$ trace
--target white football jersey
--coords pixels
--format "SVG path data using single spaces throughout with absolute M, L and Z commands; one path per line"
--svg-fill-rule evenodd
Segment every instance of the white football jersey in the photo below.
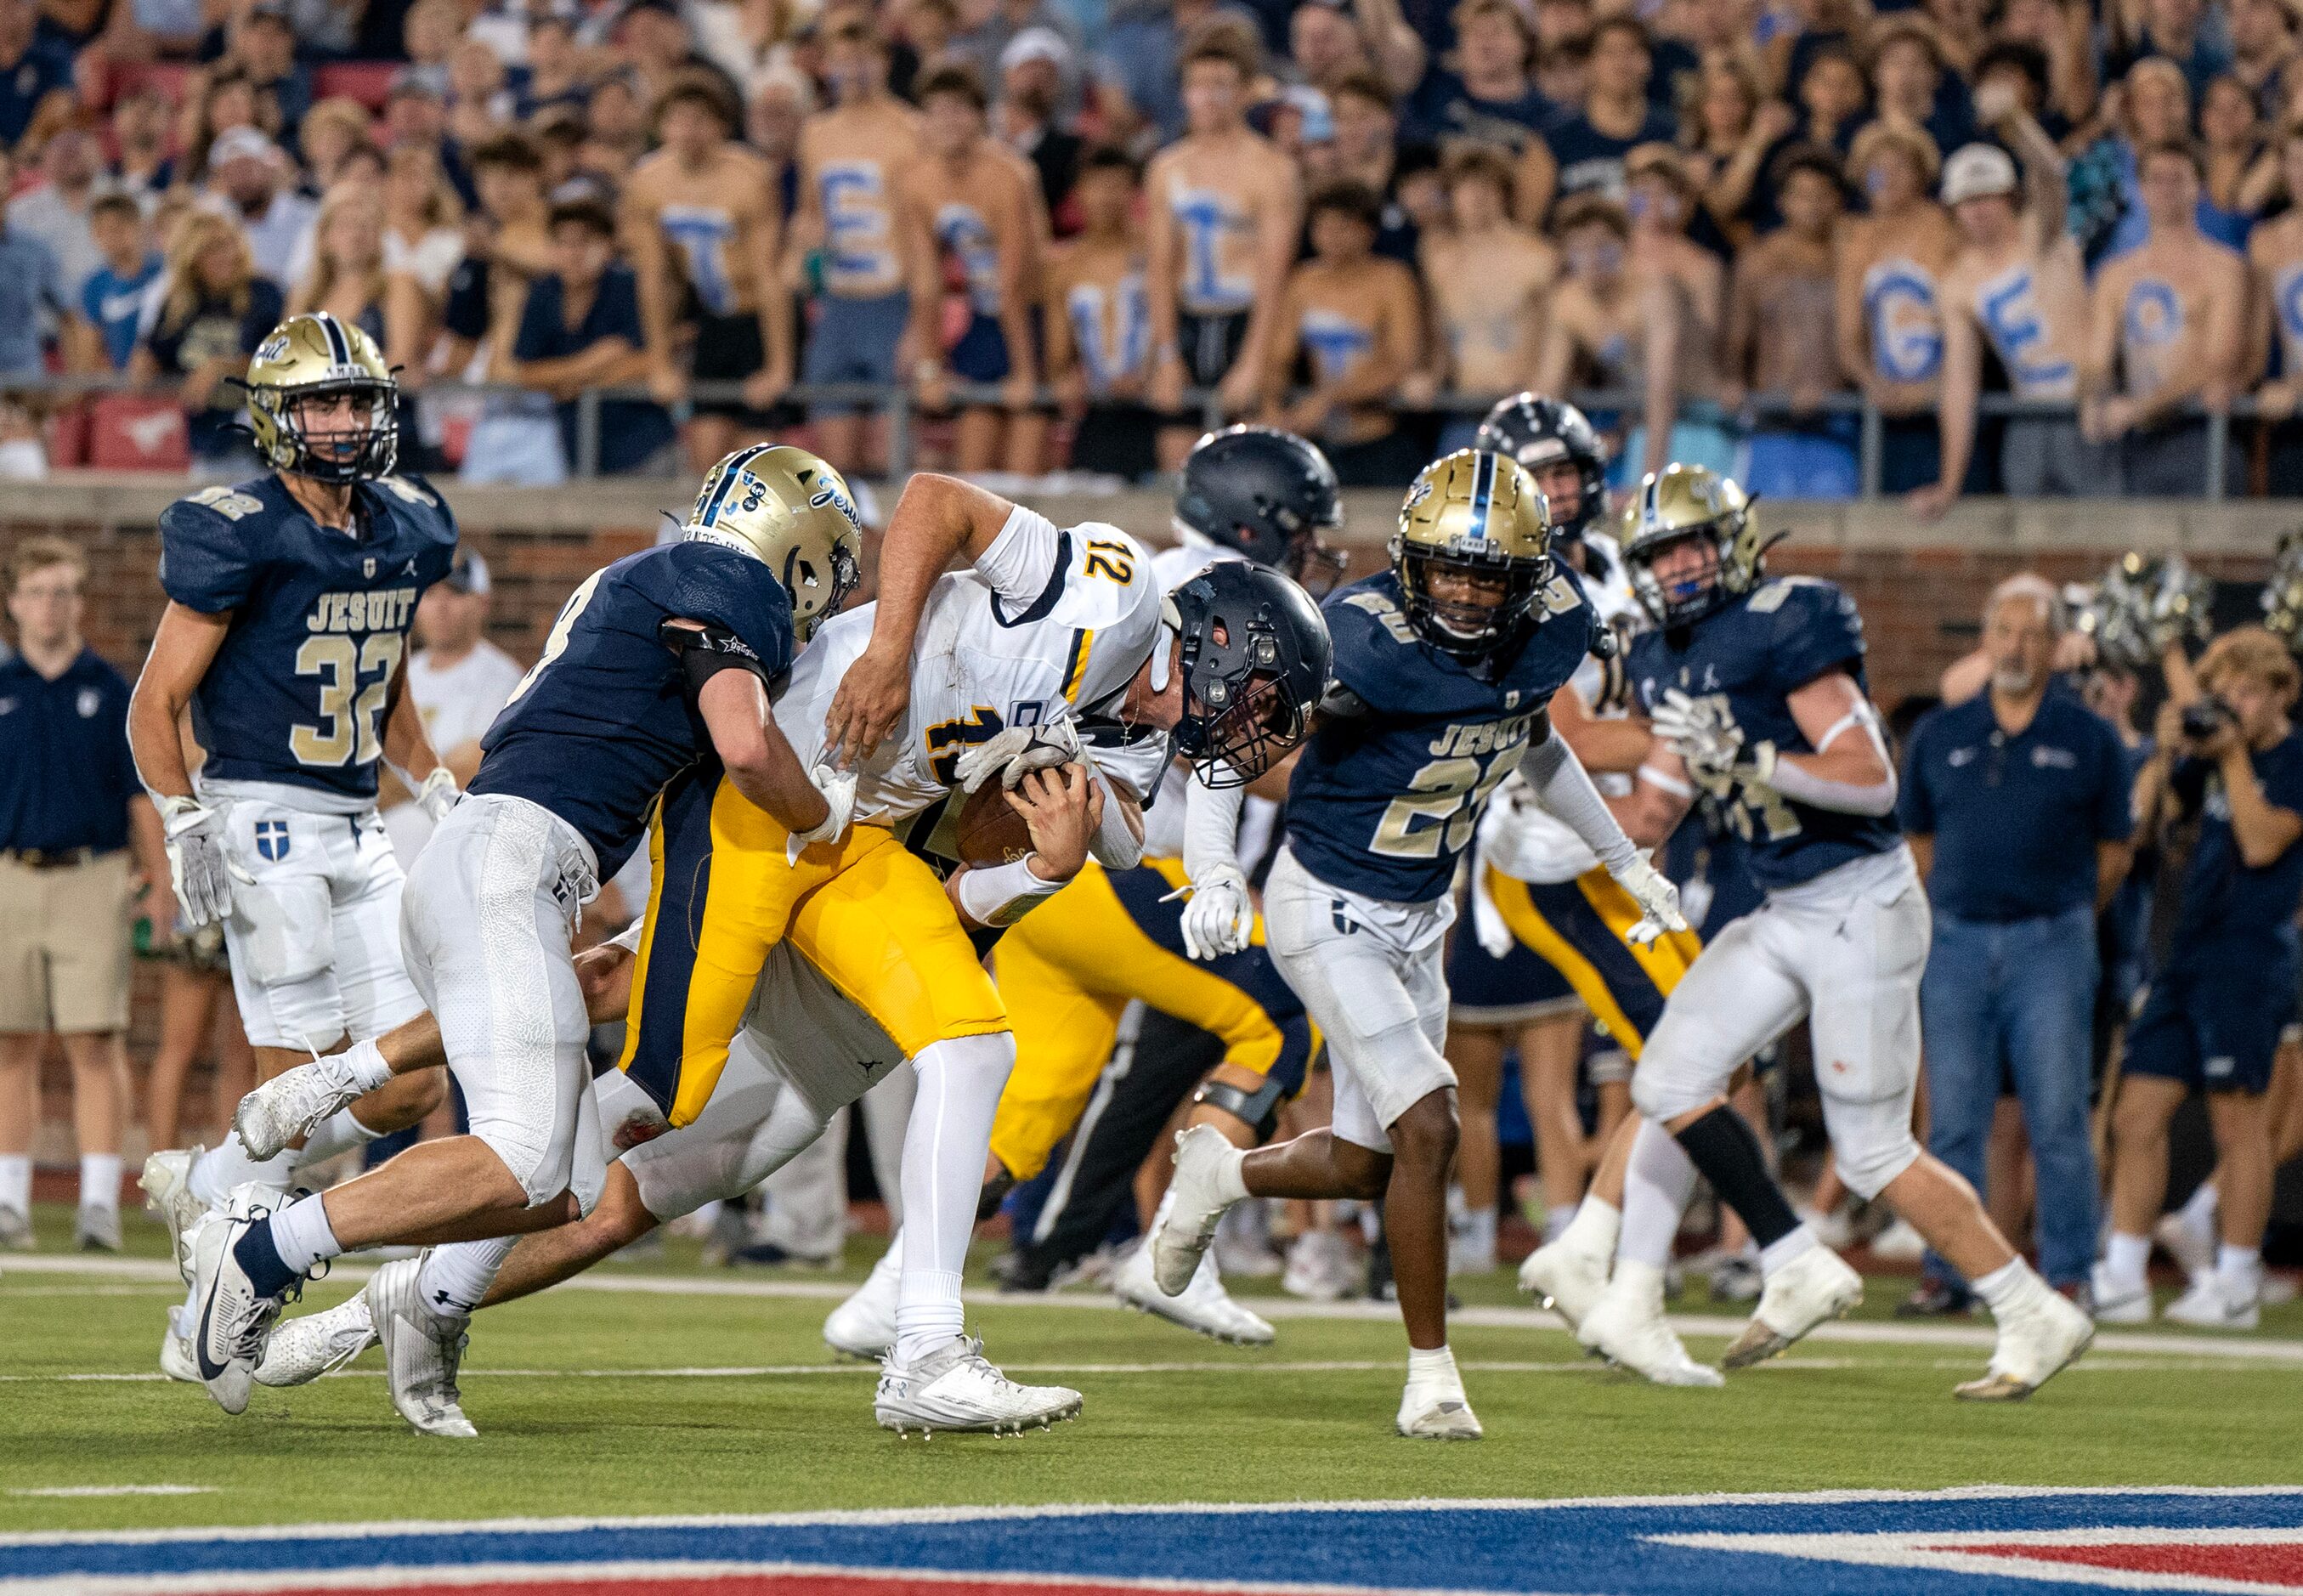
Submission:
M 1514 770 L 1497 793 L 1480 825 L 1478 844 L 1482 860 L 1505 874 L 1533 884 L 1568 882 L 1599 866 L 1599 859 L 1573 830 L 1542 808 L 1524 778 Z M 1584 577 L 1582 586 L 1600 622 L 1616 631 L 1619 646 L 1616 659 L 1607 662 L 1588 654 L 1567 685 L 1594 718 L 1620 719 L 1629 715 L 1628 696 L 1622 690 L 1622 646 L 1644 617 L 1613 538 L 1593 531 L 1585 540 L 1605 562 L 1606 578 Z M 1592 780 L 1603 796 L 1624 797 L 1632 790 L 1632 778 L 1620 773 L 1594 773 Z
M 1010 727 L 1048 723 L 1069 708 L 1082 713 L 1118 697 L 1164 636 L 1151 555 L 1126 532 L 1099 522 L 1060 530 L 1045 518 L 1019 505 L 973 568 L 940 577 L 924 605 L 915 645 L 909 702 L 900 724 L 860 767 L 855 818 L 890 825 L 931 808 L 953 788 L 955 763 L 965 749 Z M 840 679 L 868 643 L 877 606 L 865 604 L 827 621 L 796 662 L 777 703 L 777 720 L 806 765 L 822 754 L 825 720 Z M 1166 761 L 1166 738 L 1149 733 L 1121 747 L 1096 747 L 1098 765 L 1142 796 L 1152 791 Z

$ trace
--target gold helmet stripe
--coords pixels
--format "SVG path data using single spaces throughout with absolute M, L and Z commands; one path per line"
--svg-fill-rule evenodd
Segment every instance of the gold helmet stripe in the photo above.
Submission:
M 1467 540 L 1483 542 L 1488 539 L 1488 526 L 1499 456 L 1482 450 L 1476 456 L 1474 482 L 1469 512 L 1469 524 L 1465 535 Z

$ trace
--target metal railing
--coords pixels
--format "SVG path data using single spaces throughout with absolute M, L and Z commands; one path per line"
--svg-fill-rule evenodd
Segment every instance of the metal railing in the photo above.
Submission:
M 1717 426 L 1736 435 L 1820 417 L 1854 416 L 1860 498 L 1879 500 L 1888 426 L 1894 419 L 1859 393 L 1835 393 L 1810 405 L 1797 405 L 1788 393 L 1759 392 L 1731 409 L 1710 400 L 1682 401 L 1676 420 Z M 921 407 L 908 385 L 802 382 L 785 390 L 779 401 L 819 408 L 847 408 L 874 412 L 886 423 L 888 474 L 898 480 L 909 473 L 916 458 Z M 2263 414 L 2252 398 L 2241 395 L 2217 410 L 2191 403 L 2172 413 L 2170 421 L 2205 420 L 2202 497 L 2214 502 L 2229 497 L 2228 467 L 2232 422 L 2257 419 Z M 580 481 L 599 476 L 603 405 L 613 401 L 655 401 L 642 385 L 584 390 L 577 398 L 574 458 L 568 461 L 570 477 Z M 66 400 L 89 394 L 125 391 L 164 397 L 169 385 L 137 384 L 122 376 L 44 376 L 36 379 L 0 378 L 0 399 Z M 1987 393 L 1979 397 L 1979 418 L 2076 421 L 2076 405 Z M 548 398 L 541 391 L 511 384 L 434 381 L 412 391 L 418 398 L 517 398 L 531 403 Z M 1635 390 L 1575 390 L 1569 397 L 1586 412 L 1640 419 L 1645 396 Z M 1496 402 L 1497 395 L 1446 393 L 1423 404 L 1394 406 L 1401 415 L 1480 416 Z M 746 397 L 741 383 L 692 383 L 682 399 L 667 407 L 676 421 L 686 421 L 698 404 L 743 403 Z M 1211 431 L 1234 418 L 1213 389 L 1188 390 L 1185 403 Z M 955 404 L 998 407 L 1005 401 L 1000 384 L 952 383 L 948 390 Z M 1054 393 L 1042 386 L 1038 402 L 1053 408 Z

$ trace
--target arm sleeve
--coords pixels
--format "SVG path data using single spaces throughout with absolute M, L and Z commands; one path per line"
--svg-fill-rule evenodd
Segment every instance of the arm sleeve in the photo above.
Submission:
M 1195 778 L 1188 783 L 1183 862 L 1187 874 L 1196 883 L 1225 870 L 1239 870 L 1236 844 L 1240 820 L 1247 796 L 1244 785 L 1215 790 Z
M 1545 739 L 1531 747 L 1520 769 L 1542 808 L 1570 828 L 1613 874 L 1636 861 L 1638 850 L 1611 814 L 1578 759 L 1556 730 L 1548 728 Z
M 1052 582 L 1060 582 L 1068 544 L 1064 533 L 1045 517 L 1021 505 L 1016 505 L 999 534 L 974 563 L 974 568 L 1001 597 L 1012 604 L 1027 605 L 1039 599 Z
M 160 520 L 162 587 L 171 599 L 201 613 L 215 613 L 236 608 L 246 600 L 253 583 L 256 566 L 234 523 L 205 505 L 180 500 L 163 512 Z

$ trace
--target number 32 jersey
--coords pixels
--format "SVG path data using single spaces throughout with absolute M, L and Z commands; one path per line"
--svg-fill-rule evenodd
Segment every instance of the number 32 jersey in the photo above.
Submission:
M 170 599 L 202 614 L 232 613 L 226 635 L 191 699 L 194 735 L 209 754 L 201 783 L 256 782 L 299 789 L 323 810 L 357 814 L 374 804 L 384 716 L 419 595 L 450 569 L 458 535 L 451 512 L 422 478 L 395 476 L 354 486 L 354 533 L 323 528 L 299 505 L 275 475 L 232 486 L 209 487 L 173 503 L 160 517 L 161 582 Z
M 1421 639 L 1406 619 L 1396 575 L 1385 571 L 1336 591 L 1322 605 L 1334 642 L 1334 682 L 1358 701 L 1355 714 L 1327 715 L 1306 747 L 1291 779 L 1286 818 L 1289 850 L 1312 875 L 1332 886 L 1391 903 L 1427 903 L 1449 891 L 1457 859 L 1472 841 L 1487 801 L 1523 756 L 1537 717 L 1583 661 L 1592 641 L 1593 615 L 1575 577 L 1562 570 L 1537 599 L 1540 621 L 1491 681 Z
M 1780 753 L 1812 753 L 1787 704 L 1790 694 L 1835 670 L 1844 670 L 1867 694 L 1861 618 L 1852 599 L 1833 583 L 1801 575 L 1772 578 L 1690 627 L 1642 633 L 1632 642 L 1628 675 L 1641 709 L 1651 711 L 1668 688 L 1723 703 L 1747 747 L 1770 741 Z M 1795 886 L 1859 857 L 1887 851 L 1900 843 L 1893 817 L 1842 813 L 1810 806 L 1757 783 L 1723 776 L 1706 786 L 1733 832 L 1750 842 L 1750 874 L 1765 889 Z

